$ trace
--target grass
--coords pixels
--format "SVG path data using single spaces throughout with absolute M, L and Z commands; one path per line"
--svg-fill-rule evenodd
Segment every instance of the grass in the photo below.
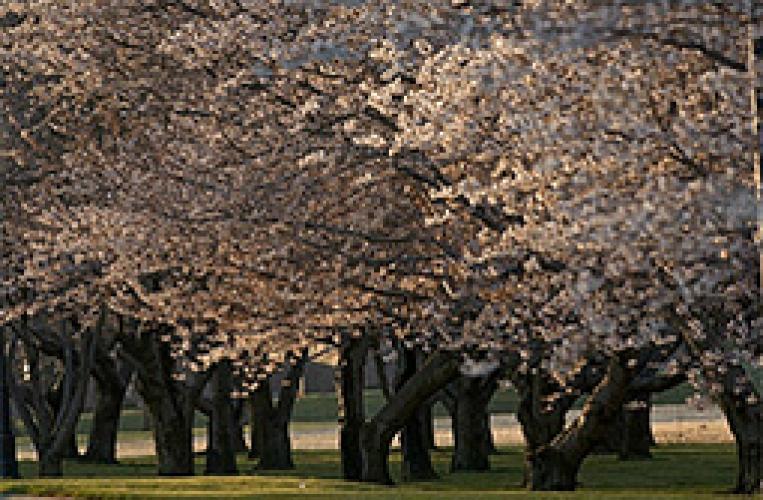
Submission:
M 521 449 L 515 447 L 503 448 L 501 454 L 493 457 L 491 473 L 448 473 L 450 450 L 439 450 L 433 453 L 434 462 L 441 479 L 435 481 L 404 483 L 394 487 L 387 487 L 346 482 L 340 479 L 339 457 L 337 451 L 300 451 L 295 453 L 296 470 L 281 472 L 260 472 L 243 455 L 239 460 L 240 475 L 219 477 L 159 478 L 154 476 L 155 462 L 152 457 L 124 460 L 122 464 L 109 466 L 67 462 L 65 468 L 65 479 L 28 479 L 0 482 L 0 494 L 53 495 L 92 498 L 260 498 L 265 497 L 294 498 L 305 495 L 315 498 L 458 498 L 583 498 L 654 499 L 722 498 L 735 477 L 735 462 L 733 445 L 718 444 L 692 445 L 681 444 L 656 447 L 653 460 L 622 462 L 611 456 L 592 456 L 585 462 L 579 477 L 581 484 L 579 490 L 573 493 L 531 493 L 518 487 L 522 471 Z M 21 462 L 22 477 L 33 477 L 36 471 L 34 462 Z M 400 454 L 392 453 L 391 464 L 393 478 L 398 480 Z M 202 474 L 204 461 L 197 459 L 197 473 Z

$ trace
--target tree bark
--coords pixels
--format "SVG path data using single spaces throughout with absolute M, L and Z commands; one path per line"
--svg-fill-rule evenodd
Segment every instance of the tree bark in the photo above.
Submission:
M 607 428 L 616 418 L 623 401 L 627 395 L 628 384 L 633 377 L 633 370 L 628 368 L 629 357 L 628 353 L 619 353 L 610 359 L 607 374 L 588 399 L 581 415 L 576 422 L 564 429 L 549 443 L 540 447 L 531 457 L 530 488 L 534 490 L 553 491 L 571 491 L 575 489 L 577 476 L 580 466 Z
M 712 395 L 723 411 L 735 440 L 737 449 L 738 472 L 733 493 L 750 494 L 761 492 L 763 460 L 762 454 L 763 444 L 763 404 L 760 393 L 746 370 L 738 361 L 724 357 L 718 363 L 700 363 L 703 375 L 707 382 L 720 387 L 720 391 Z M 696 336 L 686 329 L 681 332 L 693 358 L 700 361 L 708 352 L 725 353 L 725 329 L 730 316 L 716 302 L 707 302 L 696 309 L 697 317 L 703 324 L 705 334 Z
M 385 484 L 393 484 L 389 475 L 388 460 L 390 445 L 393 437 L 406 423 L 420 406 L 422 402 L 427 400 L 457 377 L 459 373 L 459 366 L 457 354 L 447 351 L 437 351 L 429 357 L 420 370 L 416 372 L 370 421 L 363 425 L 361 431 L 362 461 L 362 472 L 361 481 Z
M 205 474 L 237 474 L 237 468 L 234 441 L 234 429 L 237 423 L 234 419 L 234 415 L 231 398 L 231 393 L 233 389 L 232 368 L 229 360 L 222 360 L 217 367 L 211 381 L 213 393 L 212 405 L 209 417 L 208 441 Z
M 255 407 L 256 405 L 254 394 L 250 394 L 247 400 L 249 409 L 249 428 L 250 444 L 248 454 L 248 459 L 254 459 L 259 458 L 261 445 L 258 441 L 257 432 L 257 411 Z
M 254 423 L 253 448 L 257 450 L 259 459 L 258 468 L 266 470 L 281 470 L 292 469 L 294 466 L 291 455 L 291 446 L 288 434 L 288 423 L 278 418 L 276 409 L 273 404 L 269 379 L 262 382 L 252 396 L 253 419 Z
M 294 468 L 289 431 L 289 423 L 307 358 L 306 349 L 287 370 L 279 392 L 278 404 L 274 406 L 270 384 L 270 380 L 266 379 L 252 395 L 253 433 L 253 439 L 252 448 L 256 450 L 259 457 L 258 468 L 265 470 L 284 470 Z
M 451 466 L 451 471 L 487 471 L 490 467 L 489 457 L 492 443 L 487 406 L 498 386 L 498 382 L 495 376 L 488 375 L 481 377 L 471 377 L 463 376 L 453 383 L 455 395 L 455 405 L 452 417 L 452 424 L 454 439 L 454 452 L 452 457 Z
M 720 398 L 720 405 L 735 439 L 737 451 L 737 466 L 738 470 L 736 484 L 732 492 L 743 494 L 753 494 L 761 491 L 761 485 L 763 462 L 763 405 L 760 398 L 760 394 L 750 380 L 743 367 L 736 365 L 731 365 L 727 370 L 724 377 L 723 392 Z
M 96 383 L 96 404 L 87 449 L 83 459 L 89 462 L 107 464 L 117 464 L 116 448 L 123 401 L 133 373 L 133 367 L 128 363 L 122 362 L 120 367 L 107 353 L 100 352 L 97 358 L 94 379 Z
M 434 403 L 430 401 L 424 404 L 421 410 L 425 446 L 430 450 L 436 450 L 434 422 L 433 409 Z
M 364 371 L 369 342 L 367 338 L 354 338 L 347 332 L 343 332 L 338 374 L 337 387 L 339 407 L 340 443 L 340 451 L 343 477 L 348 480 L 360 480 L 362 476 L 362 460 L 361 431 L 365 421 L 364 399 L 363 394 L 365 375 Z M 384 388 L 384 380 L 379 380 Z
M 551 393 L 554 387 L 547 374 L 538 368 L 534 368 L 525 375 L 515 374 L 514 384 L 518 391 L 520 398 L 517 415 L 525 441 L 523 486 L 529 486 L 532 475 L 532 466 L 537 450 L 551 442 L 563 429 L 568 408 L 561 401 L 549 408 L 545 407 L 543 398 Z
M 149 404 L 152 414 L 152 420 L 158 463 L 158 475 L 163 476 L 189 476 L 194 474 L 192 425 L 193 421 L 193 412 L 180 411 L 169 401 L 154 401 Z
M 165 476 L 185 476 L 194 474 L 193 445 L 193 437 L 192 433 L 195 408 L 203 388 L 211 375 L 210 371 L 198 374 L 194 379 L 186 381 L 177 381 L 172 377 L 173 362 L 168 345 L 160 340 L 160 335 L 166 327 L 161 326 L 154 328 L 146 328 L 122 337 L 123 354 L 135 367 L 137 375 L 136 388 L 150 411 L 158 461 L 158 474 Z
M 404 425 L 401 434 L 402 464 L 402 472 L 401 476 L 403 481 L 429 480 L 437 477 L 432 464 L 429 452 L 430 445 L 426 431 L 426 421 L 427 415 L 426 411 L 427 401 L 421 401 L 419 407 L 415 409 Z M 396 391 L 400 390 L 405 383 L 413 377 L 424 361 L 423 354 L 419 349 L 402 347 L 400 355 L 400 374 Z
M 118 431 L 124 392 L 113 392 L 104 388 L 98 389 L 92 427 L 90 432 L 87 450 L 83 458 L 89 462 L 107 464 L 117 464 L 116 448 Z
M 76 429 L 73 429 L 69 434 L 65 441 L 62 453 L 62 458 L 67 459 L 73 459 L 75 460 L 80 458 L 79 446 L 78 445 Z
M 61 413 L 67 402 L 63 401 L 65 397 L 63 393 L 64 387 L 63 379 L 58 382 L 47 394 L 48 403 L 52 410 L 53 415 L 57 415 Z M 61 454 L 61 458 L 66 459 L 77 459 L 80 457 L 77 439 L 76 428 L 69 430 L 64 440 L 63 447 Z
M 31 380 L 29 384 L 18 384 L 11 378 L 10 386 L 16 403 L 38 453 L 39 476 L 60 476 L 63 471 L 63 460 L 69 446 L 83 408 L 90 373 L 95 357 L 95 349 L 103 328 L 106 313 L 103 308 L 94 329 L 83 331 L 81 340 L 76 343 L 67 326 L 79 327 L 76 319 L 62 320 L 59 335 L 53 335 L 59 339 L 53 346 L 46 345 L 45 349 L 63 357 L 63 369 L 47 364 L 49 378 L 56 378 L 56 372 L 60 372 L 58 384 L 51 380 L 43 380 L 41 365 L 41 344 L 51 344 L 50 334 L 52 330 L 45 317 L 32 326 L 26 320 L 17 332 L 23 339 L 29 363 Z M 55 388 L 51 394 L 50 386 Z
M 235 453 L 240 453 L 247 452 L 248 448 L 244 436 L 244 411 L 245 407 L 244 400 L 239 397 L 232 402 L 233 406 L 233 425 L 232 429 L 233 437 L 233 447 Z
M 48 453 L 39 456 L 38 463 L 38 476 L 42 478 L 45 477 L 63 477 L 63 457 Z
M 624 404 L 613 423 L 602 438 L 594 447 L 591 453 L 610 454 L 617 454 L 619 459 L 626 460 L 648 459 L 652 457 L 650 449 L 653 444 L 650 421 L 651 397 L 647 394 L 638 397 Z

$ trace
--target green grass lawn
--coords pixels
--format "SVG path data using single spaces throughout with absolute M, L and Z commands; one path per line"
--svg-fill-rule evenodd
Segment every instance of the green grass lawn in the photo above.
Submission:
M 488 497 L 543 498 L 620 498 L 658 499 L 722 498 L 736 476 L 733 445 L 683 445 L 657 446 L 653 460 L 622 462 L 611 456 L 593 456 L 586 461 L 580 473 L 580 489 L 574 493 L 531 493 L 518 487 L 522 471 L 521 449 L 514 447 L 501 449 L 502 453 L 492 458 L 493 471 L 486 473 L 466 473 L 452 474 L 448 472 L 450 450 L 435 451 L 432 456 L 441 479 L 435 481 L 407 483 L 392 487 L 387 487 L 346 482 L 340 479 L 340 465 L 337 451 L 300 451 L 295 453 L 296 470 L 283 472 L 258 472 L 254 464 L 243 456 L 239 460 L 241 475 L 219 477 L 199 476 L 188 478 L 158 478 L 154 476 L 155 464 L 153 457 L 124 460 L 121 465 L 106 466 L 67 462 L 63 479 L 27 479 L 0 482 L 0 494 L 51 495 L 96 498 L 258 498 L 276 496 L 283 498 L 303 496 L 332 498 L 341 496 L 347 498 L 484 498 Z M 34 477 L 36 470 L 34 462 L 22 462 L 20 471 L 24 477 Z M 394 479 L 398 479 L 400 455 L 393 452 L 391 467 Z M 203 457 L 197 460 L 197 473 L 203 473 Z

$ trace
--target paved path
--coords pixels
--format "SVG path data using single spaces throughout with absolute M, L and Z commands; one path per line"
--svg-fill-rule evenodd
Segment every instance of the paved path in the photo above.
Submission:
M 734 442 L 721 412 L 718 408 L 711 408 L 700 412 L 686 405 L 661 405 L 653 407 L 651 416 L 653 432 L 658 443 L 683 442 Z M 330 422 L 305 425 L 295 424 L 291 430 L 292 444 L 295 449 L 338 449 L 339 432 L 337 424 Z M 519 424 L 514 414 L 497 414 L 490 417 L 495 440 L 497 445 L 523 445 L 523 440 Z M 149 439 L 138 439 L 117 444 L 119 458 L 150 455 L 154 453 L 154 442 Z M 453 442 L 449 418 L 435 418 L 435 441 L 438 446 L 452 446 Z M 205 447 L 207 435 L 203 432 L 195 436 L 195 449 L 201 452 Z M 33 458 L 35 454 L 30 445 L 19 449 L 20 458 Z M 580 412 L 575 409 L 568 414 L 568 422 L 577 417 Z M 393 444 L 397 446 L 397 439 Z

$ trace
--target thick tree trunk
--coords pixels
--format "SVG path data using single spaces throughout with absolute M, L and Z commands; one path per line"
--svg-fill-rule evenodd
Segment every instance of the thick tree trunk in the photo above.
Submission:
M 548 444 L 561 432 L 564 427 L 566 411 L 556 405 L 550 412 L 544 412 L 532 415 L 530 411 L 522 408 L 522 404 L 520 403 L 518 418 L 520 422 L 525 440 L 525 444 L 523 486 L 529 486 L 531 481 L 534 458 L 537 451 L 543 446 Z
M 650 422 L 651 399 L 649 395 L 644 395 L 624 404 L 613 423 L 607 430 L 605 434 L 594 447 L 591 453 L 610 454 L 617 454 L 620 460 L 648 459 L 652 456 L 650 451 L 653 441 Z
M 84 457 L 87 461 L 96 463 L 111 464 L 117 463 L 116 448 L 118 431 L 124 392 L 98 390 L 92 427 L 90 432 L 87 450 Z
M 653 440 L 650 421 L 651 403 L 651 395 L 644 395 L 624 405 L 621 411 L 622 424 L 621 439 L 620 445 L 617 451 L 620 460 L 648 459 L 652 457 L 650 450 Z
M 391 442 L 394 436 L 389 430 L 377 425 L 373 420 L 363 424 L 361 430 L 361 449 L 362 455 L 361 466 L 361 475 L 360 480 L 366 482 L 374 482 L 386 485 L 390 485 L 394 484 L 389 474 L 389 465 L 388 461 Z
M 363 394 L 365 376 L 364 369 L 369 343 L 366 338 L 353 338 L 346 332 L 342 338 L 342 344 L 340 352 L 340 364 L 338 372 L 337 387 L 339 407 L 340 443 L 340 451 L 343 477 L 348 480 L 360 480 L 362 475 L 361 429 L 365 421 L 364 401 Z
M 124 354 L 135 366 L 137 374 L 137 390 L 150 410 L 158 463 L 158 474 L 165 476 L 185 476 L 194 474 L 193 437 L 192 433 L 195 407 L 202 390 L 209 378 L 210 372 L 199 373 L 196 378 L 185 381 L 175 381 L 172 376 L 173 361 L 168 346 L 159 339 L 164 327 L 151 329 L 147 328 L 134 335 L 125 335 L 122 339 Z
M 39 457 L 38 464 L 38 473 L 39 477 L 59 477 L 63 476 L 63 457 L 57 454 L 49 453 L 45 453 Z
M 740 366 L 732 366 L 727 372 L 727 382 L 724 386 L 724 392 L 720 399 L 720 404 L 736 442 L 737 454 L 737 466 L 738 470 L 736 483 L 733 492 L 743 494 L 752 494 L 761 491 L 761 486 L 763 462 L 763 403 L 761 403 L 760 394 L 750 380 L 744 369 Z M 746 382 L 732 382 L 732 380 L 745 380 Z M 748 398 L 756 403 L 749 403 Z
M 429 452 L 430 444 L 426 433 L 427 401 L 422 401 L 419 406 L 412 414 L 403 427 L 401 434 L 402 464 L 402 472 L 401 476 L 403 481 L 429 480 L 437 477 L 432 464 Z M 400 369 L 396 391 L 400 390 L 405 383 L 413 377 L 417 370 L 424 362 L 423 352 L 418 349 L 402 348 L 399 356 Z
M 761 428 L 761 411 L 755 412 L 738 411 L 729 421 L 734 420 L 734 434 L 737 448 L 738 468 L 737 481 L 733 492 L 744 494 L 752 494 L 761 491 L 761 467 L 762 460 L 761 451 L 763 444 L 763 432 Z
M 288 428 L 288 421 L 278 419 L 274 419 L 269 426 L 269 431 L 263 434 L 261 442 L 262 444 L 258 468 L 264 470 L 284 470 L 293 469 L 294 465 L 292 457 L 291 443 Z
M 153 418 L 152 423 L 154 434 L 158 464 L 158 475 L 163 476 L 185 476 L 194 474 L 193 445 L 192 428 L 193 412 L 179 412 L 167 401 L 151 405 Z
M 452 423 L 454 439 L 454 452 L 452 457 L 451 466 L 451 471 L 487 471 L 490 467 L 489 456 L 491 452 L 491 432 L 487 407 L 490 399 L 497 388 L 497 380 L 493 377 L 470 377 L 462 376 L 453 384 L 455 395 L 455 405 Z
M 68 325 L 73 323 L 74 328 L 78 328 L 76 320 L 62 320 L 60 333 L 61 343 L 54 346 L 49 352 L 54 352 L 63 358 L 63 370 L 57 387 L 51 394 L 44 385 L 51 384 L 51 380 L 43 380 L 40 368 L 40 351 L 46 341 L 44 330 L 51 327 L 43 320 L 34 326 L 40 329 L 41 335 L 34 334 L 36 339 L 31 338 L 33 331 L 25 324 L 22 331 L 29 363 L 31 382 L 23 386 L 17 386 L 13 379 L 10 384 L 19 409 L 38 453 L 38 470 L 41 477 L 62 475 L 63 469 L 62 461 L 67 453 L 72 453 L 72 437 L 75 433 L 78 421 L 82 411 L 91 369 L 95 358 L 95 349 L 105 321 L 105 310 L 102 311 L 94 329 L 82 332 L 82 339 L 77 344 L 69 331 Z
M 80 459 L 80 454 L 77 439 L 76 429 L 73 429 L 68 435 L 65 441 L 64 448 L 61 454 L 63 458 L 68 459 Z
M 520 402 L 517 414 L 525 440 L 525 465 L 522 486 L 530 486 L 533 475 L 532 469 L 537 451 L 552 442 L 563 430 L 567 413 L 577 399 L 578 395 L 592 391 L 600 384 L 606 371 L 606 360 L 600 356 L 593 356 L 575 371 L 565 387 L 561 386 L 548 372 L 541 367 L 543 355 L 546 351 L 546 345 L 539 341 L 533 346 L 529 370 L 513 372 L 512 381 L 520 396 Z
M 288 420 L 279 419 L 276 410 L 273 406 L 270 381 L 266 379 L 252 395 L 253 425 L 254 425 L 253 444 L 252 448 L 257 450 L 259 459 L 258 468 L 265 470 L 282 470 L 294 468 L 291 453 L 291 445 L 288 433 Z
M 127 388 L 132 377 L 133 370 L 129 363 L 124 363 L 118 370 L 115 362 L 107 355 L 98 357 L 96 368 L 98 374 L 94 377 L 96 384 L 96 404 L 86 453 L 83 458 L 89 462 L 108 464 L 117 464 L 117 438 L 123 403 Z
M 542 399 L 552 391 L 553 386 L 546 373 L 537 368 L 533 368 L 530 372 L 524 375 L 516 374 L 514 378 L 514 384 L 518 390 L 520 398 L 517 416 L 520 423 L 525 442 L 523 486 L 529 486 L 532 475 L 532 466 L 535 454 L 539 448 L 551 442 L 564 428 L 567 405 L 559 403 L 547 408 Z
M 753 494 L 761 491 L 763 459 L 762 455 L 763 441 L 763 404 L 760 393 L 753 383 L 750 375 L 739 362 L 727 358 L 715 363 L 701 363 L 703 376 L 708 383 L 720 386 L 720 393 L 713 394 L 725 416 L 736 442 L 738 463 L 738 473 L 734 493 Z M 701 359 L 709 352 L 724 352 L 725 329 L 729 319 L 727 313 L 718 307 L 717 303 L 709 302 L 698 311 L 698 318 L 702 321 L 704 328 L 704 335 L 698 336 L 691 335 L 687 330 L 682 330 L 683 337 L 694 359 Z
M 307 359 L 306 349 L 286 372 L 279 394 L 277 407 L 273 405 L 272 394 L 269 380 L 265 380 L 252 395 L 253 425 L 254 425 L 253 446 L 257 450 L 259 457 L 258 468 L 272 470 L 294 469 L 289 431 L 289 423 Z
M 237 474 L 236 456 L 234 446 L 234 429 L 237 423 L 234 419 L 231 397 L 233 387 L 231 361 L 226 360 L 220 362 L 216 369 L 211 382 L 213 393 L 212 405 L 209 417 L 209 430 L 205 474 Z
M 438 351 L 430 356 L 419 371 L 415 373 L 370 421 L 363 425 L 361 432 L 362 460 L 362 481 L 386 484 L 393 484 L 389 474 L 388 463 L 389 449 L 393 437 L 409 420 L 421 405 L 458 376 L 459 372 L 458 356 L 449 351 Z
M 581 415 L 574 424 L 564 429 L 548 444 L 541 446 L 531 457 L 531 465 L 529 483 L 532 490 L 555 491 L 571 491 L 575 489 L 578 471 L 583 461 L 609 426 L 616 418 L 623 401 L 627 394 L 628 385 L 633 376 L 633 370 L 627 369 L 628 357 L 622 353 L 611 358 L 608 368 L 607 374 L 588 399 Z

